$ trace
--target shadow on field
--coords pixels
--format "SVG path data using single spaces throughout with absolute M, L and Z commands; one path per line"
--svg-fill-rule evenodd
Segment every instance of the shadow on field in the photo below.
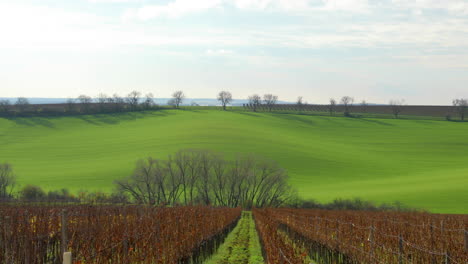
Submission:
M 35 127 L 33 126 L 43 126 L 49 128 L 55 128 L 55 125 L 49 120 L 50 118 L 35 117 L 25 118 L 17 118 L 11 117 L 13 118 L 8 118 L 8 120 L 15 122 L 17 125 Z
M 90 124 L 98 126 L 107 125 L 114 125 L 124 121 L 133 121 L 144 118 L 149 117 L 162 117 L 170 115 L 173 115 L 173 113 L 169 113 L 165 111 L 144 111 L 140 112 L 133 112 L 117 113 L 105 114 L 87 115 L 77 116 L 75 117 Z
M 307 116 L 303 115 L 287 114 L 282 114 L 274 113 L 272 116 L 276 117 L 280 119 L 291 121 L 295 121 L 311 126 L 315 126 L 317 123 L 314 121 L 308 118 L 304 118 Z
M 257 117 L 257 118 L 260 116 L 252 112 L 243 112 L 239 111 L 239 112 L 232 111 L 232 113 L 237 113 L 243 115 L 249 116 L 252 117 Z
M 365 122 L 372 123 L 380 125 L 389 126 L 394 126 L 394 125 L 389 123 L 373 119 L 359 118 L 355 118 L 355 120 L 359 120 Z

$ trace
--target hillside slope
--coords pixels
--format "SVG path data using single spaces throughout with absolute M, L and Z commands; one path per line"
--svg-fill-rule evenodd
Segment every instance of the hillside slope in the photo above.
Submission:
M 182 148 L 204 148 L 222 151 L 228 155 L 239 153 L 257 153 L 276 160 L 289 171 L 291 182 L 303 197 L 326 201 L 339 197 L 346 198 L 360 197 L 381 202 L 401 201 L 405 204 L 444 213 L 468 213 L 468 135 L 468 123 L 420 120 L 368 119 L 242 112 L 225 112 L 214 110 L 164 110 L 164 111 L 73 117 L 0 119 L 0 160 L 13 163 L 21 184 L 32 183 L 51 189 L 66 188 L 76 191 L 80 189 L 110 190 L 114 179 L 130 174 L 137 159 L 149 156 L 162 158 Z

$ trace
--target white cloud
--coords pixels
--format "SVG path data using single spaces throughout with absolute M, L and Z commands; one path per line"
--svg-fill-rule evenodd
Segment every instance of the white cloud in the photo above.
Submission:
M 369 11 L 370 7 L 368 1 L 369 0 L 322 0 L 324 4 L 324 6 L 320 8 L 324 10 L 335 11 L 342 11 L 361 12 L 365 12 Z
M 295 1 L 287 0 L 233 0 L 227 1 L 229 0 L 225 1 L 227 5 L 232 5 L 239 9 L 243 9 L 264 10 L 268 9 L 279 10 L 285 10 L 283 11 L 293 10 L 308 9 L 311 1 L 307 0 L 293 0 Z
M 396 6 L 400 8 L 409 9 L 433 9 L 446 10 L 452 14 L 459 15 L 468 15 L 468 2 L 463 0 L 392 0 L 392 3 Z
M 125 21 L 133 18 L 137 18 L 141 20 L 146 20 L 157 17 L 161 17 L 176 18 L 186 15 L 199 12 L 210 9 L 219 7 L 223 1 L 220 0 L 176 0 L 165 5 L 147 5 L 140 8 L 134 9 L 130 9 L 125 12 L 123 17 Z
M 135 3 L 142 2 L 145 0 L 88 0 L 88 2 L 95 3 Z
M 208 55 L 216 56 L 229 55 L 235 53 L 231 50 L 223 49 L 209 49 L 205 51 L 205 54 Z
M 369 9 L 368 0 L 317 0 L 320 2 L 308 0 L 195 0 L 175 0 L 163 5 L 148 5 L 137 8 L 128 9 L 122 17 L 126 21 L 134 19 L 145 20 L 162 17 L 173 18 L 179 18 L 183 16 L 210 10 L 215 9 L 222 9 L 225 7 L 233 7 L 242 10 L 265 11 L 295 12 L 318 11 L 337 11 L 360 12 L 367 12 Z M 101 2 L 106 0 L 97 0 Z

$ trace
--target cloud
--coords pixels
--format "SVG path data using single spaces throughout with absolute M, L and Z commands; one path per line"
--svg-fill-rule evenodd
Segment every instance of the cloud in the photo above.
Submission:
M 142 2 L 145 0 L 88 0 L 88 2 L 95 3 L 135 3 Z
M 444 10 L 452 14 L 457 15 L 468 15 L 468 2 L 463 0 L 419 0 L 415 1 L 403 0 L 392 0 L 392 4 L 400 8 L 409 9 L 418 9 L 420 10 L 425 9 Z
M 339 11 L 358 12 L 368 12 L 370 8 L 368 1 L 369 0 L 322 0 L 324 5 L 325 6 L 318 8 L 321 9 L 331 11 Z
M 195 0 L 174 0 L 162 5 L 146 5 L 139 8 L 128 9 L 124 14 L 122 18 L 126 21 L 137 19 L 145 21 L 150 19 L 163 17 L 168 18 L 179 18 L 183 16 L 215 9 L 221 10 L 226 7 L 235 8 L 240 10 L 261 11 L 290 12 L 323 11 L 337 11 L 360 12 L 367 12 L 369 8 L 368 0 L 320 0 L 316 1 L 306 0 Z M 106 1 L 104 0 L 94 0 L 97 1 Z
M 207 55 L 216 56 L 229 55 L 235 53 L 231 50 L 223 49 L 209 49 L 205 51 L 206 56 Z
M 140 8 L 134 9 L 130 9 L 125 12 L 123 16 L 124 20 L 128 20 L 134 18 L 142 20 L 147 20 L 153 18 L 160 17 L 177 18 L 186 15 L 200 12 L 206 10 L 219 7 L 223 0 L 176 0 L 165 5 L 147 5 Z

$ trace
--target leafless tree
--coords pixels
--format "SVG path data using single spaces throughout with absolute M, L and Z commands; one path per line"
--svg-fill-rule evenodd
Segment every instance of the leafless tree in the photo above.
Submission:
M 125 101 L 124 98 L 120 97 L 119 95 L 115 93 L 113 96 L 112 101 L 113 99 L 114 107 L 115 111 L 116 111 L 120 112 L 124 110 L 125 105 Z
M 81 111 L 85 113 L 89 113 L 92 101 L 92 98 L 89 96 L 85 95 L 81 95 L 76 99 L 80 102 L 81 106 Z
M 302 111 L 305 103 L 304 104 L 303 97 L 301 96 L 299 96 L 296 102 L 296 104 L 299 110 Z
M 354 102 L 354 98 L 353 98 L 349 96 L 343 96 L 340 103 L 343 105 L 344 109 L 344 115 L 346 116 L 350 116 L 351 114 L 351 108 Z
M 254 112 L 256 112 L 258 107 L 261 103 L 261 97 L 259 95 L 255 94 L 253 95 L 248 97 L 249 104 L 252 106 Z
M 231 103 L 232 99 L 232 94 L 230 92 L 226 91 L 223 91 L 219 92 L 217 99 L 222 104 L 223 110 L 226 110 L 226 105 Z
M 183 101 L 185 97 L 185 95 L 183 91 L 177 91 L 172 94 L 172 98 L 173 97 L 170 101 L 171 104 L 169 105 L 173 105 L 175 108 L 179 108 Z
M 328 108 L 330 113 L 330 115 L 334 115 L 334 114 L 336 111 L 336 100 L 332 98 L 329 100 L 329 104 Z
M 460 117 L 460 118 L 463 122 L 467 109 L 468 109 L 468 99 L 454 99 L 453 101 L 453 105 L 458 113 Z
M 164 200 L 165 192 L 164 186 L 160 186 L 161 176 L 164 175 L 160 165 L 160 161 L 150 158 L 143 160 L 139 160 L 133 173 L 130 177 L 120 180 L 115 181 L 116 184 L 119 191 L 129 194 L 137 203 L 150 204 L 152 205 L 161 203 Z
M 4 113 L 6 114 L 8 112 L 10 104 L 10 101 L 6 99 L 2 99 L 4 100 L 0 100 L 0 113 Z
M 146 109 L 150 109 L 155 105 L 154 100 L 154 95 L 151 93 L 149 93 L 145 95 L 145 99 L 143 103 L 144 108 Z
M 16 177 L 14 173 L 13 174 L 13 169 L 11 165 L 7 163 L 0 163 L 0 199 L 7 199 L 11 197 L 13 189 L 15 185 L 16 181 Z
M 363 113 L 367 113 L 368 103 L 364 100 L 363 100 L 360 105 L 363 112 Z
M 97 104 L 98 102 L 100 112 L 104 112 L 106 109 L 106 105 L 108 101 L 108 96 L 105 94 L 104 93 L 100 93 L 96 98 Z
M 161 161 L 150 158 L 138 161 L 135 171 L 130 177 L 116 181 L 119 191 L 129 195 L 137 202 L 151 204 L 196 204 L 215 205 L 235 207 L 241 205 L 249 208 L 253 206 L 262 207 L 280 206 L 290 198 L 293 192 L 287 182 L 287 173 L 274 162 L 252 155 L 241 155 L 232 162 L 225 159 L 221 153 L 203 150 L 182 150 L 169 157 L 167 161 Z
M 133 90 L 135 91 L 130 92 L 127 96 L 126 100 L 132 110 L 136 110 L 138 106 L 141 94 L 139 91 Z
M 404 105 L 404 100 L 390 100 L 389 105 L 391 106 L 392 112 L 396 119 L 397 117 L 398 119 L 400 112 L 401 114 L 403 103 Z
M 29 104 L 30 104 L 28 99 L 24 97 L 19 97 L 15 103 L 16 106 L 19 111 L 20 112 L 24 112 L 27 108 Z
M 273 106 L 277 103 L 278 97 L 278 96 L 271 94 L 265 94 L 263 98 L 264 103 L 265 103 L 271 113 Z

